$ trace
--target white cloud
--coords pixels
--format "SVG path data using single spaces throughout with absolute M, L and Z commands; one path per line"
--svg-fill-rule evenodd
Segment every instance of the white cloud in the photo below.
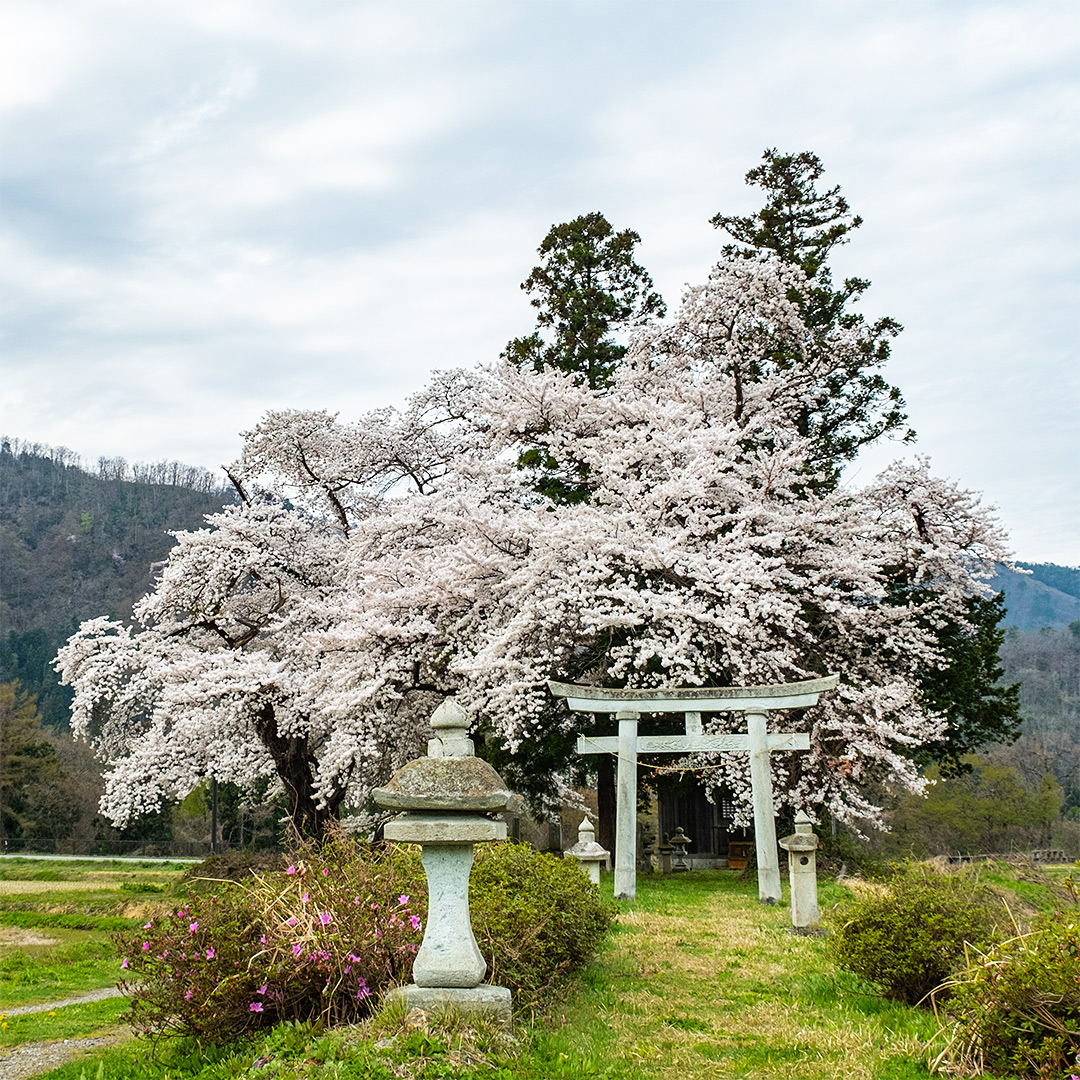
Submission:
M 431 369 L 488 360 L 532 319 L 518 287 L 549 224 L 597 208 L 644 236 L 640 257 L 673 305 L 684 282 L 702 280 L 725 238 L 706 223 L 714 212 L 747 212 L 759 201 L 741 180 L 766 146 L 817 151 L 867 223 L 835 260 L 838 271 L 872 278 L 866 314 L 891 313 L 907 324 L 888 374 L 905 391 L 921 444 L 942 470 L 1000 501 L 1023 556 L 1077 562 L 1080 537 L 1065 500 L 1077 459 L 1075 357 L 1077 102 L 1075 67 L 1080 21 L 1074 6 L 1049 2 L 879 5 L 774 1 L 760 5 L 644 3 L 299 3 L 294 0 L 192 0 L 181 5 L 130 0 L 54 0 L 11 8 L 18 35 L 6 150 L 4 274 L 9 307 L 0 429 L 35 440 L 64 443 L 89 456 L 176 457 L 214 465 L 235 453 L 238 432 L 268 407 L 323 404 L 350 414 L 401 400 Z

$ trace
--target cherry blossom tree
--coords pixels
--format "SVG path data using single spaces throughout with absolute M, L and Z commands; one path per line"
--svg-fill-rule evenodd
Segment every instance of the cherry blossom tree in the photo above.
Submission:
M 826 807 L 840 819 L 877 816 L 862 792 L 867 779 L 889 779 L 916 788 L 922 783 L 905 750 L 941 733 L 942 720 L 921 700 L 919 671 L 946 662 L 929 628 L 942 618 L 964 619 L 964 601 L 1005 553 L 999 529 L 973 496 L 931 477 L 926 464 L 890 470 L 865 493 L 812 484 L 811 445 L 793 421 L 832 368 L 861 347 L 861 327 L 837 328 L 828 354 L 816 346 L 799 379 L 770 360 L 779 337 L 794 349 L 807 337 L 791 293 L 802 274 L 771 259 L 722 262 L 707 285 L 690 290 L 673 322 L 640 333 L 606 388 L 592 389 L 559 372 L 496 367 L 471 386 L 473 443 L 424 497 L 388 500 L 356 529 L 349 551 L 348 608 L 334 628 L 315 638 L 336 657 L 322 672 L 329 685 L 350 687 L 356 706 L 377 711 L 400 707 L 400 688 L 416 677 L 459 695 L 493 733 L 528 762 L 530 749 L 570 735 L 580 722 L 549 697 L 545 683 L 550 676 L 625 686 L 730 684 L 800 678 L 837 669 L 844 677 L 841 691 L 794 723 L 812 724 L 812 752 L 774 763 L 777 787 L 793 805 Z M 571 503 L 544 500 L 518 466 L 521 446 L 535 446 L 587 479 L 589 499 Z M 748 805 L 747 761 L 733 756 L 712 773 Z M 922 594 L 901 605 L 886 594 L 900 566 Z
M 247 437 L 243 455 L 228 471 L 245 501 L 206 518 L 206 528 L 180 534 L 154 590 L 135 607 L 135 628 L 101 618 L 84 623 L 57 656 L 62 679 L 75 687 L 71 729 L 91 742 L 110 766 L 101 810 L 118 824 L 159 807 L 165 797 L 179 798 L 209 780 L 231 781 L 247 789 L 270 776 L 284 789 L 293 825 L 303 834 L 317 834 L 350 798 L 359 799 L 418 750 L 417 737 L 410 729 L 335 709 L 335 698 L 317 692 L 322 655 L 306 645 L 306 634 L 322 628 L 315 605 L 332 604 L 351 529 L 389 490 L 409 482 L 419 491 L 429 482 L 434 443 L 390 411 L 378 412 L 351 426 L 324 412 L 272 412 Z
M 841 673 L 841 687 L 813 710 L 783 719 L 812 733 L 809 754 L 774 756 L 774 786 L 784 802 L 848 819 L 877 819 L 865 783 L 887 779 L 917 790 L 922 782 L 906 750 L 941 734 L 943 722 L 920 693 L 919 672 L 947 663 L 932 629 L 943 619 L 964 621 L 965 601 L 1006 554 L 1000 529 L 974 496 L 931 476 L 925 462 L 891 469 L 863 492 L 817 481 L 814 447 L 797 422 L 835 374 L 865 347 L 866 328 L 856 323 L 809 335 L 796 297 L 807 287 L 803 271 L 772 257 L 720 262 L 705 285 L 690 289 L 672 320 L 640 329 L 604 386 L 504 359 L 490 368 L 441 375 L 401 413 L 379 412 L 352 426 L 324 413 L 274 412 L 250 434 L 232 473 L 246 504 L 208 519 L 208 529 L 182 535 L 157 588 L 137 607 L 135 629 L 100 620 L 84 625 L 60 655 L 63 677 L 76 688 L 74 725 L 112 762 L 105 810 L 118 821 L 214 776 L 239 782 L 275 773 L 291 796 L 294 818 L 310 830 L 345 805 L 362 805 L 369 789 L 415 751 L 437 696 L 455 692 L 486 734 L 526 765 L 515 778 L 544 793 L 528 765 L 537 746 L 568 747 L 578 723 L 545 689 L 549 677 L 631 687 L 734 685 Z M 552 501 L 522 463 L 530 448 L 573 472 L 587 497 Z M 711 774 L 750 813 L 747 761 L 736 756 L 709 760 Z M 888 588 L 900 570 L 913 587 L 901 603 Z M 777 362 L 802 349 L 804 363 Z M 714 731 L 734 721 L 707 717 Z

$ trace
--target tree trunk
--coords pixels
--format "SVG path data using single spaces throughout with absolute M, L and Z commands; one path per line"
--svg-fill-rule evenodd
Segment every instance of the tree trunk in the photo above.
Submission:
M 288 798 L 291 821 L 298 834 L 303 837 L 320 838 L 330 821 L 335 820 L 343 792 L 338 794 L 323 807 L 317 805 L 314 793 L 314 761 L 309 753 L 306 740 L 295 735 L 283 736 L 278 732 L 273 704 L 265 704 L 256 719 L 256 731 L 261 741 L 273 758 L 276 770 L 283 783 Z

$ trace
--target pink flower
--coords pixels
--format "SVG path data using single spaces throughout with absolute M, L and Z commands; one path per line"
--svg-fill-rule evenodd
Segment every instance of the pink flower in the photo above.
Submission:
M 290 917 L 287 921 L 286 919 L 287 924 L 291 926 L 295 926 L 297 922 L 296 917 Z
M 288 875 L 295 875 L 296 869 L 295 865 L 291 865 L 287 868 L 286 873 Z
M 261 935 L 259 940 L 261 945 L 266 943 L 266 937 L 265 935 Z
M 328 869 L 323 867 L 322 872 L 324 876 L 328 875 Z
M 399 905 L 405 905 L 409 903 L 410 897 L 407 895 L 400 895 L 399 898 Z
M 292 946 L 293 955 L 299 957 L 302 950 L 302 945 L 299 943 L 297 943 Z
M 127 957 L 123 958 L 120 966 L 123 970 L 129 967 Z
M 414 930 L 419 930 L 421 923 L 420 917 L 417 915 L 410 916 L 410 921 Z
M 319 916 L 320 923 L 324 926 L 328 925 L 332 921 L 332 917 L 331 913 L 327 912 L 322 912 Z
M 249 1011 L 254 1012 L 263 1012 L 263 1004 L 260 1002 L 252 1002 L 249 1006 Z
M 255 991 L 260 995 L 265 995 L 267 991 L 268 984 L 264 984 L 259 988 Z
M 306 903 L 307 902 L 308 902 L 310 897 L 308 892 L 305 892 L 302 897 L 302 902 Z
M 184 995 L 184 1000 L 190 1000 L 193 995 L 193 991 L 189 988 Z
M 144 926 L 143 928 L 146 929 L 151 929 L 152 927 L 152 922 L 148 921 Z
M 190 923 L 189 930 L 191 934 L 197 931 L 199 924 L 197 921 Z
M 215 952 L 212 946 L 206 949 L 206 959 L 209 960 L 215 958 Z

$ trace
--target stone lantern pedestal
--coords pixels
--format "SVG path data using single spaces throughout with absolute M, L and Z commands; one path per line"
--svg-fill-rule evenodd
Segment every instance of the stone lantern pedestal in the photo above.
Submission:
M 795 817 L 795 834 L 779 839 L 779 846 L 788 851 L 792 920 L 793 928 L 799 933 L 811 933 L 818 929 L 819 921 L 816 870 L 816 850 L 819 839 L 812 833 L 812 821 L 805 812 L 800 810 Z
M 474 938 L 469 909 L 469 879 L 475 843 L 506 840 L 506 824 L 484 815 L 514 808 L 519 801 L 489 764 L 474 756 L 473 743 L 468 737 L 469 716 L 450 698 L 437 708 L 431 722 L 437 736 L 429 741 L 427 757 L 415 759 L 398 771 L 385 788 L 372 792 L 377 806 L 402 812 L 383 828 L 387 840 L 420 844 L 429 893 L 429 910 L 423 941 L 413 964 L 413 984 L 393 990 L 390 996 L 403 998 L 408 1006 L 430 1010 L 448 1007 L 462 1012 L 481 1013 L 506 1021 L 510 1020 L 511 996 L 509 989 L 482 983 L 487 966 Z

